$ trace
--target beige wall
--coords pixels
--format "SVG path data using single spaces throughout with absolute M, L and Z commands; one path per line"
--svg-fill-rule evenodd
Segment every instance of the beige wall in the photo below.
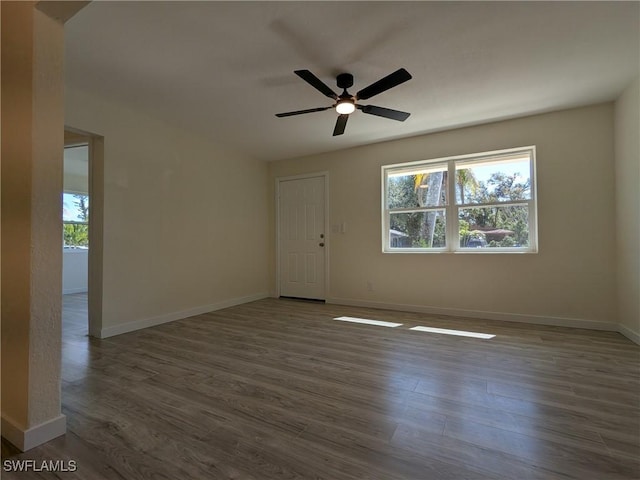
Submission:
M 60 414 L 61 301 L 62 285 L 60 272 L 62 265 L 62 211 L 60 196 L 63 172 L 63 157 L 64 139 L 62 130 L 64 102 L 63 70 L 64 54 L 64 32 L 62 24 L 36 9 L 34 13 L 34 109 L 32 138 L 34 167 L 31 182 L 32 193 L 31 264 L 32 280 L 31 289 L 34 300 L 31 304 L 31 324 L 30 347 L 32 351 L 30 363 L 30 423 L 35 426 Z
M 346 234 L 327 233 L 330 259 L 330 288 L 327 299 L 340 303 L 391 305 L 460 314 L 489 312 L 509 314 L 508 318 L 562 323 L 560 319 L 576 319 L 580 325 L 590 324 L 582 321 L 606 322 L 590 326 L 611 327 L 616 320 L 615 275 L 615 240 L 613 152 L 613 104 L 593 106 L 433 134 L 299 159 L 270 163 L 271 197 L 275 177 L 328 170 L 330 177 L 330 224 L 347 223 Z M 539 214 L 539 254 L 381 254 L 381 165 L 522 146 L 537 145 L 538 210 Z M 270 260 L 271 292 L 275 292 L 275 253 Z M 275 231 L 273 227 L 270 232 L 270 251 L 275 252 Z M 270 212 L 270 225 L 275 225 L 273 200 Z M 367 291 L 367 281 L 373 284 L 373 291 Z
M 66 192 L 81 193 L 88 194 L 88 177 L 84 176 L 71 174 L 65 171 L 64 174 L 63 187 Z
M 79 91 L 66 90 L 66 125 L 104 136 L 104 206 L 102 335 L 111 335 L 265 295 L 268 291 L 266 234 L 267 230 L 267 165 L 225 150 L 185 131 L 175 128 L 115 102 Z M 92 202 L 101 201 L 92 195 Z
M 640 174 L 640 81 L 637 77 L 634 82 L 625 90 L 615 105 L 615 152 L 616 174 L 615 183 L 617 222 L 617 266 L 618 314 L 621 325 L 630 331 L 626 333 L 640 343 Z
M 21 427 L 28 427 L 29 331 L 30 285 L 30 269 L 26 268 L 30 263 L 30 246 L 31 224 L 28 220 L 31 216 L 31 199 L 30 182 L 32 166 L 31 126 L 32 122 L 32 93 L 30 88 L 21 88 L 25 83 L 29 84 L 33 74 L 32 69 L 33 28 L 32 9 L 27 3 L 21 6 L 14 3 L 4 2 L 0 4 L 2 11 L 2 236 L 2 417 L 10 419 Z
M 89 188 L 89 171 L 88 167 L 89 149 L 87 146 L 79 146 L 68 148 L 65 145 L 64 154 L 63 183 L 64 192 L 68 192 L 88 194 Z
M 2 319 L 2 434 L 21 449 L 27 449 L 65 432 L 65 420 L 60 408 L 61 282 L 62 238 L 60 193 L 62 188 L 63 110 L 63 92 L 62 73 L 64 36 L 62 24 L 34 8 L 34 2 L 2 2 Z

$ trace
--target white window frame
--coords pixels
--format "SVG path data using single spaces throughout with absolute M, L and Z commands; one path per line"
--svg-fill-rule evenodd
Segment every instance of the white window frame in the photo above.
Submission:
M 382 253 L 461 253 L 484 254 L 507 253 L 538 253 L 536 157 L 536 146 L 526 146 L 516 148 L 492 151 L 395 164 L 381 166 L 382 196 Z M 456 166 L 466 163 L 472 163 L 495 160 L 496 163 L 522 157 L 529 156 L 530 199 L 482 204 L 473 203 L 457 204 L 455 179 Z M 479 207 L 511 206 L 526 205 L 528 209 L 529 247 L 502 247 L 472 248 L 459 246 L 459 210 L 464 208 Z M 409 172 L 414 169 L 422 172 L 432 164 L 447 164 L 447 205 L 435 207 L 422 207 L 403 209 L 387 209 L 387 181 L 390 174 L 401 172 Z M 398 213 L 431 210 L 445 210 L 445 217 L 446 223 L 445 230 L 446 246 L 441 248 L 407 248 L 391 247 L 389 231 L 390 227 L 390 213 Z

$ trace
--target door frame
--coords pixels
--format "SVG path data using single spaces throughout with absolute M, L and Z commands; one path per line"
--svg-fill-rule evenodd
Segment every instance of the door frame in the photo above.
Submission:
M 104 136 L 82 130 L 65 124 L 64 129 L 65 133 L 88 145 L 89 149 L 88 193 L 90 200 L 89 232 L 88 273 L 88 335 L 97 338 L 102 338 L 103 322 L 102 316 L 103 308 L 103 254 L 104 246 L 103 242 L 104 234 Z M 72 137 L 68 143 L 75 143 Z
M 324 233 L 325 237 L 324 280 L 324 300 L 328 299 L 329 287 L 329 262 L 330 252 L 329 229 L 329 171 L 322 171 L 320 172 L 279 177 L 275 178 L 275 207 L 276 261 L 276 298 L 280 298 L 280 285 L 281 277 L 280 260 L 281 256 L 280 227 L 280 222 L 281 218 L 280 211 L 280 183 L 285 181 L 300 180 L 312 178 L 323 177 L 324 181 Z

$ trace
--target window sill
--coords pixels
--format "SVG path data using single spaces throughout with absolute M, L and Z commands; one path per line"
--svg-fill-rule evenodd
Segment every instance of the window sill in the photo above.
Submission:
M 539 250 L 527 249 L 529 250 L 513 249 L 501 249 L 497 248 L 485 249 L 477 248 L 479 249 L 449 250 L 436 249 L 430 250 L 409 249 L 387 250 L 383 250 L 382 254 L 461 254 L 482 255 L 486 254 L 490 255 L 501 254 L 537 254 Z

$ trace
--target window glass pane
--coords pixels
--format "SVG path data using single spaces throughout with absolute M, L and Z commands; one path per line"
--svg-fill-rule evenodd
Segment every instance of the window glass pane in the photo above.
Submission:
M 443 206 L 447 204 L 447 179 L 446 164 L 418 170 L 414 168 L 411 172 L 406 170 L 398 172 L 390 173 L 387 178 L 387 205 L 388 209 Z
M 529 234 L 529 210 L 527 205 L 513 205 L 511 206 L 497 206 L 459 209 L 459 235 L 461 248 L 523 247 L 528 247 L 530 243 Z
M 88 195 L 75 194 L 71 193 L 63 193 L 63 222 L 88 222 L 89 214 L 89 199 Z
M 63 242 L 64 248 L 80 248 L 85 249 L 89 247 L 88 228 L 88 224 L 70 223 L 63 223 Z
M 445 247 L 445 210 L 436 210 L 427 212 L 397 213 L 390 213 L 389 244 L 390 248 L 441 248 Z
M 461 204 L 493 203 L 498 202 L 531 199 L 530 160 L 528 156 L 524 157 L 520 156 L 506 160 L 487 160 L 472 162 L 456 162 L 456 203 Z

